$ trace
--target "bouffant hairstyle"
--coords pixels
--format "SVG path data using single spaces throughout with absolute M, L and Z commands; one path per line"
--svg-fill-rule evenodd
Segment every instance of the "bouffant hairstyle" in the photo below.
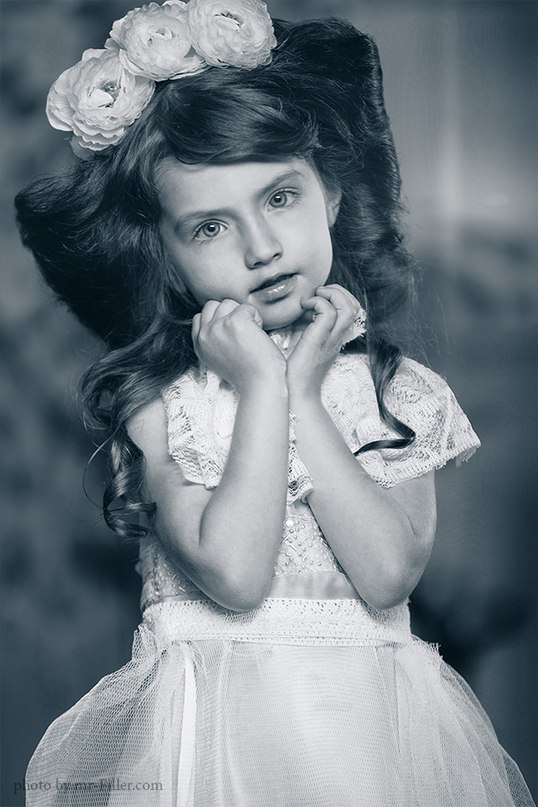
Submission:
M 82 322 L 102 339 L 108 350 L 83 376 L 81 391 L 87 426 L 98 429 L 108 454 L 110 474 L 102 501 L 105 522 L 122 536 L 137 538 L 149 530 L 132 522 L 132 513 L 154 513 L 156 504 L 142 500 L 143 455 L 128 436 L 126 424 L 130 416 L 197 361 L 191 338 L 191 320 L 200 307 L 181 283 L 160 241 L 158 226 L 161 212 L 155 188 L 155 171 L 161 160 L 171 156 L 184 163 L 227 163 L 302 158 L 315 168 L 327 189 L 341 191 L 340 211 L 331 232 L 334 258 L 329 282 L 340 283 L 356 296 L 368 313 L 368 333 L 346 346 L 346 351 L 367 352 L 382 418 L 402 436 L 398 439 L 371 442 L 359 451 L 410 445 L 415 433 L 386 410 L 382 397 L 403 356 L 388 330 L 389 319 L 413 296 L 414 263 L 404 249 L 400 223 L 400 173 L 384 103 L 379 53 L 372 38 L 344 22 L 332 19 L 295 24 L 274 20 L 277 43 L 271 63 L 254 69 L 216 68 L 179 80 L 161 82 L 148 106 L 116 146 L 77 163 L 62 176 L 37 180 L 15 198 L 23 243 L 32 250 L 48 285 Z

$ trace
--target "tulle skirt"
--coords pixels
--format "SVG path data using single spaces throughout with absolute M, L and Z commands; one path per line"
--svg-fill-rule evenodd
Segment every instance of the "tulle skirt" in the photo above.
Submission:
M 277 636 L 262 641 L 240 640 L 230 630 L 217 637 L 206 631 L 199 639 L 188 638 L 192 632 L 170 627 L 170 616 L 177 605 L 176 624 L 182 624 L 182 603 L 152 606 L 135 634 L 132 661 L 103 679 L 83 698 L 50 726 L 30 761 L 26 779 L 27 805 L 98 807 L 503 807 L 535 804 L 516 765 L 500 746 L 488 718 L 465 681 L 443 661 L 435 648 L 404 632 L 333 641 Z

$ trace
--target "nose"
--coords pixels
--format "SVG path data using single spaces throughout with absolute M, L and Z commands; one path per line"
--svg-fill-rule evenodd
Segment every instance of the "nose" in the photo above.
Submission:
M 269 226 L 268 222 L 261 220 L 250 224 L 245 235 L 245 262 L 248 268 L 254 269 L 268 264 L 281 257 L 283 250 L 281 243 L 273 229 Z

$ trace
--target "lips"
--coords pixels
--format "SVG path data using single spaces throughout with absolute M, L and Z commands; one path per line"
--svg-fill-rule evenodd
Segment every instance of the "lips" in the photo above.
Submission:
M 253 290 L 254 297 L 257 303 L 271 304 L 286 298 L 295 290 L 297 281 L 297 274 L 281 274 L 283 273 L 268 278 L 261 284 Z
M 286 274 L 282 274 L 274 275 L 255 288 L 252 292 L 257 292 L 271 287 L 277 285 L 279 285 L 290 279 L 292 276 L 291 272 Z

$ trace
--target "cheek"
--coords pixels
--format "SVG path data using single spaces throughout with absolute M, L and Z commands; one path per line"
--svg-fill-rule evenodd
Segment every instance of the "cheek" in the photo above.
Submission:
M 204 305 L 208 300 L 219 300 L 229 297 L 234 299 L 237 295 L 237 290 L 234 286 L 234 276 L 224 260 L 217 261 L 214 255 L 199 255 L 195 253 L 189 260 L 182 256 L 183 266 L 178 266 L 178 271 L 184 283 L 200 305 Z
M 203 274 L 199 272 L 183 249 L 179 248 L 175 242 L 167 239 L 163 237 L 163 245 L 171 265 L 171 271 L 174 277 L 174 285 L 180 288 L 187 289 L 198 302 L 201 302 L 197 280 L 198 277 L 203 277 Z
M 328 279 L 332 268 L 333 258 L 333 253 L 332 246 L 330 243 L 325 246 L 318 259 L 319 285 L 324 285 Z
M 307 252 L 316 263 L 320 266 L 326 266 L 329 270 L 332 262 L 332 242 L 325 207 L 316 210 L 309 222 L 309 226 L 304 227 L 302 240 Z
M 313 257 L 316 263 L 320 277 L 319 285 L 323 285 L 328 279 L 332 267 L 333 259 L 333 249 L 331 236 L 326 217 L 319 225 L 317 232 L 317 238 L 312 240 L 312 247 L 315 243 L 315 254 Z
M 163 227 L 161 231 L 162 244 L 169 258 L 173 268 L 175 285 L 180 288 L 187 289 L 201 307 L 210 299 L 219 299 L 219 295 L 222 285 L 222 268 L 217 266 L 214 257 L 208 253 L 212 250 L 205 251 L 203 247 L 196 245 L 192 247 L 186 246 L 176 238 L 169 228 Z
M 200 261 L 200 256 L 182 245 L 175 237 L 165 230 L 162 233 L 162 242 L 165 250 L 174 268 L 177 280 L 189 289 L 195 298 L 199 299 L 199 292 L 204 284 L 199 282 L 205 275 L 203 261 Z

